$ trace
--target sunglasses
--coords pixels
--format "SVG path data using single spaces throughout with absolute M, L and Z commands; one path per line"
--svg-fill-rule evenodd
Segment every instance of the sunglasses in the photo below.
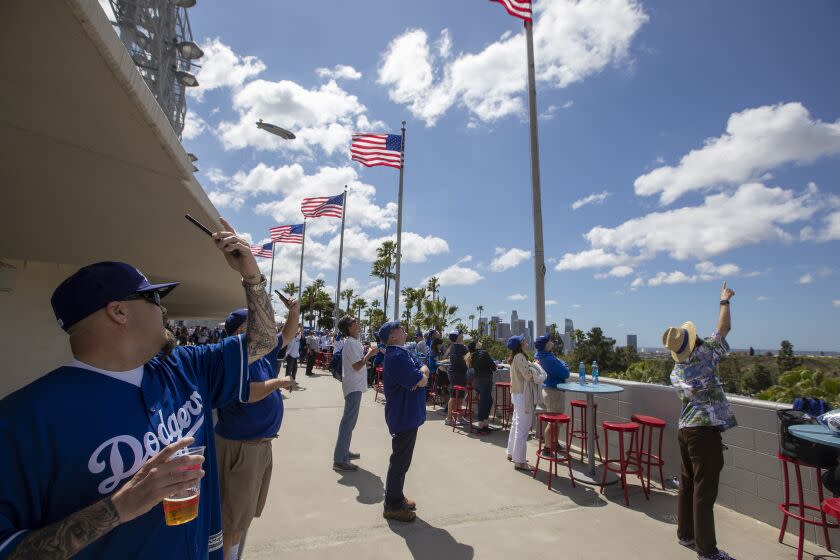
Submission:
M 129 295 L 123 298 L 123 301 L 140 300 L 142 299 L 159 307 L 161 306 L 161 298 L 159 292 L 155 291 L 149 291 L 145 292 L 137 292 Z

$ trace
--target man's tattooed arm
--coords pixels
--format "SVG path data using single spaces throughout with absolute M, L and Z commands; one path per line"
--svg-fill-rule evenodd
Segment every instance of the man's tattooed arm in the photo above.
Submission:
M 9 560 L 33 559 L 60 560 L 71 558 L 88 545 L 100 538 L 120 524 L 119 516 L 110 498 L 106 498 L 53 524 L 31 532 L 23 538 L 11 554 Z
M 243 282 L 246 294 L 248 313 L 246 327 L 246 336 L 248 351 L 248 363 L 251 364 L 271 352 L 277 346 L 277 334 L 274 319 L 274 312 L 269 295 L 266 291 L 266 282 L 264 278 L 257 277 L 255 278 L 245 278 Z M 255 281 L 259 283 L 251 284 Z

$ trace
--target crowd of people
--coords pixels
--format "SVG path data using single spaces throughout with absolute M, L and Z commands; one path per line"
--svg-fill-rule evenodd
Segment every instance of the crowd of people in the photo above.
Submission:
M 351 475 L 361 454 L 350 449 L 363 394 L 374 383 L 381 384 L 385 399 L 385 422 L 391 437 L 391 453 L 386 480 L 383 517 L 408 523 L 416 518 L 417 503 L 403 493 L 420 427 L 426 421 L 426 388 L 431 385 L 444 398 L 448 426 L 457 422 L 453 413 L 462 396 L 456 386 L 477 389 L 477 433 L 491 433 L 489 421 L 496 363 L 477 340 L 464 344 L 463 332 L 448 333 L 448 346 L 438 329 L 414 334 L 412 342 L 399 321 L 384 323 L 366 346 L 359 322 L 352 316 L 341 317 L 335 334 L 300 329 L 298 301 L 289 301 L 286 321 L 278 330 L 266 284 L 247 243 L 223 220 L 226 230 L 212 236 L 230 266 L 241 274 L 248 307 L 232 311 L 221 329 L 178 327 L 168 331 L 162 300 L 179 284 L 151 284 L 141 272 L 127 263 L 103 262 L 84 267 L 58 285 L 50 301 L 59 324 L 67 333 L 74 360 L 0 400 L 0 558 L 192 557 L 219 560 L 237 559 L 241 536 L 264 509 L 272 472 L 272 444 L 283 423 L 283 399 L 278 390 L 297 390 L 296 373 L 302 361 L 310 377 L 318 354 L 337 357 L 344 403 L 332 459 L 333 469 Z M 729 302 L 734 292 L 723 286 L 718 327 L 711 337 L 702 340 L 691 323 L 667 330 L 662 339 L 676 361 L 671 378 L 683 404 L 679 433 L 682 468 L 678 512 L 678 543 L 696 549 L 701 559 L 726 560 L 732 558 L 716 547 L 713 508 L 722 464 L 721 432 L 736 424 L 715 371 L 727 349 L 725 338 L 730 329 Z M 557 386 L 569 378 L 569 367 L 553 354 L 550 336 L 538 337 L 534 357 L 521 335 L 507 340 L 513 413 L 506 455 L 516 469 L 527 470 L 526 445 L 537 405 L 547 412 L 562 412 L 566 401 Z M 215 425 L 208 413 L 217 411 Z

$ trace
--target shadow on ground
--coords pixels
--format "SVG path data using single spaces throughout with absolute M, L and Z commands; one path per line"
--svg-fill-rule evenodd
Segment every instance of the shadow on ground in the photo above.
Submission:
M 357 471 L 347 472 L 341 472 L 341 478 L 337 481 L 340 485 L 355 487 L 358 493 L 357 501 L 363 504 L 374 504 L 381 503 L 384 499 L 384 484 L 381 478 L 377 475 L 360 467 Z
M 389 520 L 388 525 L 391 531 L 405 540 L 407 546 L 414 560 L 469 560 L 475 557 L 473 547 L 459 542 L 446 530 L 432 526 L 418 516 L 414 523 L 403 523 Z

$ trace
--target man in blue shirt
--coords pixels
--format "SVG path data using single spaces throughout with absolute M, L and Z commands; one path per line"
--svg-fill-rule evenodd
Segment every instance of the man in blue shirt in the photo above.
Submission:
M 546 413 L 564 413 L 565 407 L 565 392 L 557 389 L 557 385 L 566 382 L 570 376 L 570 372 L 566 363 L 558 358 L 553 352 L 553 342 L 548 334 L 536 338 L 535 343 L 536 352 L 535 360 L 543 369 L 548 374 L 542 386 L 542 393 Z M 550 426 L 546 425 L 544 436 L 546 447 L 543 451 L 548 454 Z M 558 447 L 564 447 L 558 443 Z
M 408 522 L 416 520 L 416 502 L 405 497 L 403 490 L 406 474 L 410 466 L 418 429 L 425 421 L 426 386 L 428 382 L 429 371 L 426 366 L 422 366 L 405 350 L 406 332 L 397 320 L 383 324 L 379 331 L 379 338 L 386 346 L 383 381 L 386 401 L 385 408 L 385 420 L 392 438 L 392 451 L 386 481 L 384 511 L 384 518 L 399 521 Z
M 242 276 L 249 312 L 246 337 L 229 337 L 222 344 L 180 347 L 164 328 L 165 310 L 159 302 L 177 283 L 152 285 L 137 269 L 125 263 L 105 262 L 86 266 L 64 281 L 53 293 L 52 306 L 60 326 L 67 332 L 75 361 L 57 369 L 0 401 L 0 558 L 165 558 L 222 560 L 221 516 L 214 440 L 211 430 L 210 409 L 235 401 L 254 402 L 277 390 L 275 381 L 251 382 L 247 365 L 269 353 L 277 345 L 272 306 L 262 276 L 248 244 L 224 221 L 225 230 L 212 236 L 231 268 Z M 161 503 L 165 498 L 194 486 L 201 479 L 197 518 L 178 526 L 165 526 Z M 175 454 L 192 444 L 206 447 L 204 455 Z
M 276 438 L 283 418 L 283 399 L 279 392 L 275 391 L 261 401 L 254 403 L 233 402 L 218 409 L 218 420 L 215 428 L 221 496 L 224 558 L 239 558 L 239 545 L 242 535 L 249 527 L 254 517 L 259 517 L 264 507 L 270 482 L 272 469 L 272 440 Z M 255 381 L 266 381 L 277 377 L 278 354 L 285 347 L 284 340 L 291 340 L 298 327 L 298 315 L 290 312 L 281 334 L 277 334 L 277 345 L 275 349 L 249 366 L 250 380 Z M 224 323 L 227 336 L 237 336 L 245 333 L 248 309 L 242 308 L 232 312 Z M 296 384 L 292 378 L 279 379 L 279 387 L 294 390 Z

